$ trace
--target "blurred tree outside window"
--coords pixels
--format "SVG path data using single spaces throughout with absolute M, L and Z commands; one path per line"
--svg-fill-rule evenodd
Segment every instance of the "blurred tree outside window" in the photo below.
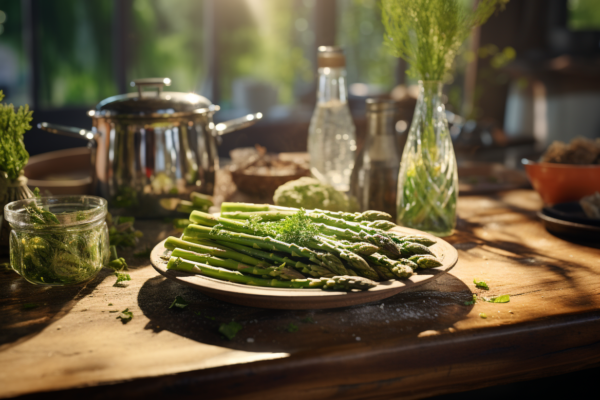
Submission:
M 249 112 L 260 112 L 275 118 L 289 117 L 290 108 L 311 89 L 314 74 L 311 59 L 312 53 L 316 52 L 311 17 L 315 1 L 287 0 L 219 0 L 217 22 L 221 24 L 218 28 L 218 69 L 220 93 L 219 100 L 222 110 L 236 110 L 237 114 Z
M 596 0 L 568 0 L 567 4 L 568 10 L 568 16 L 567 25 L 570 30 L 578 31 L 583 30 L 591 31 L 600 30 L 600 1 Z
M 169 77 L 172 83 L 168 91 L 200 92 L 202 88 L 202 83 L 207 70 L 207 62 L 204 58 L 203 3 L 195 0 L 133 0 L 132 7 L 133 28 L 130 33 L 131 37 L 127 76 L 128 81 L 150 77 Z
M 388 93 L 397 84 L 397 71 L 398 59 L 390 55 L 383 45 L 384 28 L 381 19 L 381 10 L 377 0 L 337 0 L 337 44 L 344 48 L 348 76 L 347 80 L 350 94 L 361 97 L 369 95 Z
M 30 102 L 29 91 L 29 75 L 28 60 L 23 41 L 22 18 L 22 9 L 21 2 L 12 0 L 0 0 L 0 88 L 4 93 L 6 97 L 4 101 L 8 103 L 13 103 L 17 105 L 25 104 Z
M 112 36 L 113 2 L 104 0 L 54 0 L 36 2 L 38 22 L 36 41 L 39 54 L 40 74 L 38 106 L 46 109 L 70 106 L 92 106 L 102 99 L 115 94 L 117 90 L 112 63 Z

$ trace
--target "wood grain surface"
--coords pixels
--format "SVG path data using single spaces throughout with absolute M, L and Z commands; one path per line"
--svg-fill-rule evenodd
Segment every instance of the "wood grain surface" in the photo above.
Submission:
M 121 252 L 130 261 L 132 281 L 126 286 L 114 287 L 115 277 L 104 271 L 86 287 L 44 288 L 32 286 L 8 269 L 0 271 L 0 397 L 60 395 L 62 399 L 114 397 L 143 398 L 162 396 L 185 398 L 311 399 L 418 398 L 557 374 L 600 365 L 600 250 L 597 243 L 576 244 L 548 233 L 535 215 L 542 205 L 535 191 L 519 190 L 489 196 L 460 198 L 457 233 L 446 239 L 458 249 L 459 261 L 455 268 L 440 279 L 382 301 L 338 309 L 302 311 L 267 310 L 224 303 L 164 279 L 150 265 L 148 260 L 132 258 L 131 253 Z M 152 246 L 172 233 L 166 223 L 140 220 L 136 225 L 146 233 L 141 246 Z M 510 293 L 511 303 L 495 304 L 479 301 L 474 305 L 465 305 L 473 293 L 489 297 Z M 244 327 L 232 341 L 218 333 L 219 325 L 234 320 Z M 133 310 L 134 319 L 125 325 L 111 311 Z M 191 304 L 182 311 L 168 308 L 178 294 Z M 473 278 L 485 280 L 490 286 L 489 292 L 475 288 Z M 37 303 L 37 308 L 23 308 L 26 303 Z

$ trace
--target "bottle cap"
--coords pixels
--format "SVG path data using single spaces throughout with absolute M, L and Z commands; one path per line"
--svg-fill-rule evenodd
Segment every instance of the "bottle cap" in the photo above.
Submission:
M 325 67 L 334 68 L 346 67 L 345 57 L 343 53 L 343 49 L 341 47 L 329 46 L 319 46 L 318 51 L 318 67 L 321 68 Z

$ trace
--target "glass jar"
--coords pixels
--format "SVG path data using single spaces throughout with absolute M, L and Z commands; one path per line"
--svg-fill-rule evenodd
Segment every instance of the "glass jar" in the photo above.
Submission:
M 14 201 L 4 206 L 4 214 L 12 229 L 10 236 L 10 266 L 27 281 L 36 285 L 57 286 L 73 285 L 88 282 L 96 276 L 109 259 L 109 248 L 108 231 L 105 219 L 107 211 L 107 203 L 104 198 L 93 196 L 54 196 Z
M 458 180 L 456 160 L 442 98 L 442 89 L 443 85 L 441 81 L 419 81 L 419 94 L 412 122 L 402 157 L 398 181 L 397 210 L 398 208 L 397 221 L 399 225 L 421 230 L 442 237 L 452 234 L 456 221 L 456 210 L 458 195 Z

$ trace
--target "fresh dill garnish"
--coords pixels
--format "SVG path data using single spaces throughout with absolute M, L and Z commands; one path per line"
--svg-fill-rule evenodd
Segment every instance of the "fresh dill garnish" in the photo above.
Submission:
M 119 284 L 124 281 L 130 281 L 131 279 L 130 275 L 125 273 L 121 273 L 116 271 L 114 273 L 117 278 L 115 285 Z
M 242 325 L 236 322 L 232 321 L 232 322 L 225 324 L 221 324 L 219 328 L 219 332 L 224 335 L 230 340 L 232 340 L 242 328 Z
M 124 324 L 130 322 L 133 317 L 133 313 L 130 311 L 128 309 L 123 310 L 120 315 L 115 318 L 117 319 L 121 319 L 121 322 Z
M 298 326 L 292 323 L 291 323 L 285 328 L 288 332 L 292 333 L 297 332 L 299 330 Z
M 503 295 L 499 296 L 491 298 L 484 298 L 485 301 L 492 303 L 506 303 L 510 302 L 510 296 L 508 295 Z
M 464 303 L 466 306 L 473 305 L 476 303 L 477 298 L 476 294 L 473 294 L 472 300 L 468 301 L 465 301 Z
M 473 281 L 477 288 L 483 289 L 485 290 L 489 290 L 489 288 L 488 284 L 484 281 L 476 279 L 473 280 L 475 281 Z
M 277 221 L 261 222 L 261 217 L 252 217 L 246 222 L 246 227 L 252 230 L 257 234 L 263 236 L 269 236 L 281 241 L 288 243 L 292 243 L 300 245 L 305 245 L 317 235 L 319 234 L 318 228 L 306 214 L 305 209 L 300 209 L 297 213 L 282 220 Z
M 172 303 L 168 308 L 183 309 L 189 305 L 189 303 L 180 296 L 176 296 L 175 300 Z

